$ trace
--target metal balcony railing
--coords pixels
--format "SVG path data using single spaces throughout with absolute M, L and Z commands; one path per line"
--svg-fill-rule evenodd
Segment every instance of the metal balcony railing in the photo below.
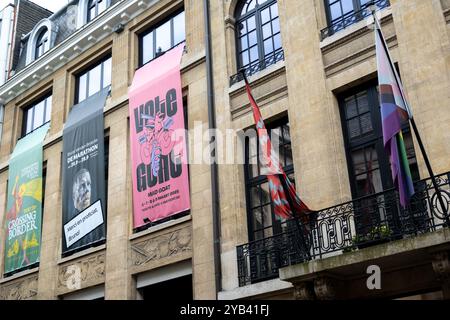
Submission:
M 363 20 L 372 14 L 369 9 L 369 7 L 374 4 L 377 8 L 377 10 L 380 10 L 390 6 L 389 0 L 376 0 L 366 4 L 362 6 L 360 10 L 356 11 L 351 11 L 344 15 L 340 18 L 336 20 L 330 25 L 322 30 L 321 31 L 321 40 L 323 40 L 339 31 L 340 31 L 355 23 Z
M 283 233 L 268 238 L 255 241 L 237 247 L 237 256 L 239 285 L 242 286 L 278 277 L 279 268 L 316 259 L 320 259 L 384 243 L 435 231 L 444 227 L 450 226 L 450 172 L 437 177 L 437 182 L 446 207 L 442 208 L 439 203 L 430 178 L 415 183 L 416 193 L 411 200 L 409 206 L 405 209 L 400 206 L 398 193 L 393 189 L 358 199 L 322 210 L 316 213 L 314 218 L 308 226 L 302 225 L 300 221 L 296 219 L 285 221 L 282 226 Z
M 250 64 L 242 68 L 244 71 L 246 76 L 249 77 L 272 65 L 273 65 L 280 61 L 284 60 L 284 50 L 280 49 L 268 55 L 264 59 Z M 230 77 L 230 86 L 243 80 L 244 80 L 242 73 L 238 73 Z

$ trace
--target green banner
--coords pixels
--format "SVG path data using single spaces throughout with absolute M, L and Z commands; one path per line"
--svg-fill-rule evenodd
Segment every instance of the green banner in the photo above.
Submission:
M 8 195 L 6 217 L 6 228 L 7 232 L 6 236 L 5 255 L 5 274 L 38 263 L 40 254 L 41 228 L 42 208 L 42 173 L 43 151 L 43 141 L 49 128 L 49 124 L 46 124 L 18 141 L 10 160 L 9 167 Z

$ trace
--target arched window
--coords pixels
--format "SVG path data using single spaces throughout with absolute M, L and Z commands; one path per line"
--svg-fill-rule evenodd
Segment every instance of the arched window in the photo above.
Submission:
M 238 69 L 245 68 L 247 76 L 253 74 L 280 60 L 280 55 L 282 59 L 282 49 L 280 27 L 277 2 L 276 0 L 246 0 L 240 2 L 237 7 L 235 15 L 236 19 L 236 31 L 238 64 Z
M 47 51 L 49 47 L 47 44 L 49 40 L 49 33 L 47 28 L 46 27 L 41 30 L 41 31 L 36 41 L 34 59 L 38 59 L 41 56 Z
M 99 15 L 100 14 L 107 9 L 109 2 L 108 0 L 91 0 L 88 2 L 87 11 L 87 22 L 89 22 Z

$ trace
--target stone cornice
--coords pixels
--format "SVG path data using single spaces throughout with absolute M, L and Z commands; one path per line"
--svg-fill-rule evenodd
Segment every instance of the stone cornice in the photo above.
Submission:
M 60 68 L 76 58 L 95 44 L 109 36 L 117 25 L 122 24 L 126 24 L 151 6 L 160 1 L 158 0 L 124 0 L 111 7 L 101 15 L 90 23 L 80 28 L 64 41 L 51 49 L 39 59 L 31 63 L 16 74 L 0 87 L 0 103 L 6 104 L 17 96 L 25 91 L 42 79 L 50 75 Z

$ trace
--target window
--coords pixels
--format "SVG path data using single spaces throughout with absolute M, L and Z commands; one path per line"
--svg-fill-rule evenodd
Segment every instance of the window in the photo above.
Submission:
M 91 0 L 88 2 L 87 13 L 87 22 L 89 22 L 106 10 L 109 5 L 108 0 Z
M 325 0 L 325 6 L 326 4 L 328 23 L 329 25 L 328 32 L 330 35 L 345 28 L 350 25 L 363 19 L 370 15 L 370 12 L 366 10 L 373 2 L 378 8 L 384 8 L 390 6 L 389 0 L 375 0 L 377 1 L 369 0 Z
M 111 57 L 109 56 L 93 67 L 78 76 L 76 80 L 76 92 L 75 103 L 79 103 L 89 97 L 93 95 L 103 89 L 111 85 Z
M 364 235 L 368 234 L 373 226 L 382 223 L 388 223 L 392 231 L 399 223 L 394 221 L 399 215 L 395 195 L 388 190 L 394 187 L 392 177 L 389 158 L 384 148 L 378 88 L 376 83 L 345 94 L 341 100 L 341 110 L 350 181 L 353 199 L 361 199 L 355 202 L 355 224 L 357 234 Z M 413 181 L 417 181 L 420 179 L 414 147 L 409 125 L 406 121 L 403 125 L 403 135 Z M 376 195 L 372 197 L 365 196 Z
M 30 133 L 44 124 L 50 121 L 51 117 L 52 103 L 52 96 L 51 94 L 24 110 L 24 113 L 22 135 L 24 136 Z
M 273 58 L 282 52 L 282 47 L 277 2 L 272 0 L 248 0 L 242 2 L 237 6 L 236 13 L 236 31 L 238 63 L 238 69 L 244 68 L 247 69 L 252 66 L 256 65 L 260 66 L 257 71 L 279 61 Z
M 140 35 L 140 52 L 139 65 L 141 66 L 152 60 L 178 44 L 185 41 L 185 15 L 184 11 L 177 14 L 157 27 L 150 30 Z
M 47 42 L 49 41 L 48 36 L 48 29 L 46 28 L 44 28 L 40 33 L 36 41 L 35 54 L 35 59 L 37 59 L 45 53 L 48 49 Z
M 279 217 L 275 216 L 269 190 L 268 180 L 266 176 L 260 174 L 259 149 L 259 144 L 256 134 L 246 139 L 245 162 L 245 174 L 249 236 L 251 241 L 267 238 L 280 233 L 285 229 L 285 221 L 282 221 Z M 291 181 L 294 183 L 294 173 L 289 123 L 286 118 L 279 121 L 271 123 L 267 128 L 271 137 L 275 151 L 279 154 L 279 161 Z M 279 140 L 279 146 L 278 150 L 275 149 L 275 139 Z

